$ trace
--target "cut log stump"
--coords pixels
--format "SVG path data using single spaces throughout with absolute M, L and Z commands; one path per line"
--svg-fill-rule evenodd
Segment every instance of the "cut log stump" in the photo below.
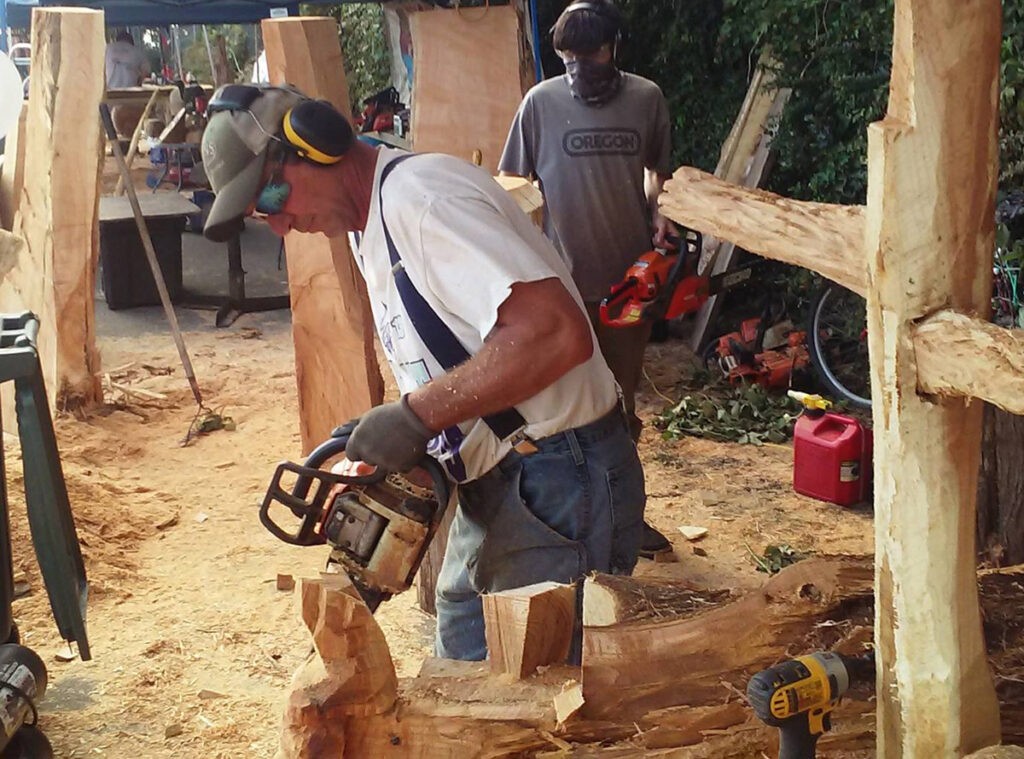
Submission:
M 546 582 L 482 596 L 486 640 L 492 674 L 508 674 L 518 680 L 533 674 L 539 666 L 564 663 L 569 653 L 575 617 L 576 589 L 573 585 Z

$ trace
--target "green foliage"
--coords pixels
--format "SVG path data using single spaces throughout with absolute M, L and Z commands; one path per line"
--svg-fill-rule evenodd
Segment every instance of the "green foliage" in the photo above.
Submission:
M 211 51 L 215 54 L 217 36 L 224 36 L 226 45 L 229 69 L 234 76 L 234 81 L 249 81 L 255 56 L 255 47 L 252 37 L 252 25 L 227 24 L 206 26 Z M 185 74 L 192 73 L 199 82 L 211 83 L 213 78 L 208 51 L 202 25 L 180 27 L 179 32 L 182 54 L 182 65 Z M 172 68 L 176 66 L 172 60 Z
M 784 568 L 807 558 L 807 554 L 799 552 L 787 544 L 767 545 L 762 556 L 756 555 L 750 547 L 746 546 L 755 563 L 757 570 L 772 575 L 776 574 Z
M 704 392 L 685 395 L 678 403 L 663 412 L 656 421 L 666 439 L 675 439 L 687 435 L 717 440 L 759 445 L 766 442 L 783 443 L 791 437 L 795 416 L 791 414 L 791 405 L 785 396 L 778 397 L 770 395 L 760 385 L 743 385 L 729 390 L 723 394 Z
M 351 3 L 326 7 L 303 8 L 303 14 L 322 14 L 325 10 L 339 22 L 341 43 L 352 108 L 357 113 L 362 110 L 362 100 L 388 87 L 391 81 L 390 68 L 390 53 L 385 32 L 383 7 L 379 2 L 366 3 Z

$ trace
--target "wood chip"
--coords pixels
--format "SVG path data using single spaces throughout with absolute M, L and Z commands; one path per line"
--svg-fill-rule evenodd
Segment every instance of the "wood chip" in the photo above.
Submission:
M 54 656 L 55 660 L 59 662 L 66 663 L 76 660 L 78 658 L 77 654 L 69 648 L 69 649 L 56 652 Z
M 178 524 L 179 520 L 179 512 L 174 513 L 163 520 L 155 524 L 154 526 L 156 530 L 163 530 Z
M 288 574 L 282 574 L 278 573 L 276 580 L 276 588 L 281 591 L 290 591 L 294 589 L 295 585 L 295 581 L 292 575 Z
M 683 536 L 689 541 L 697 541 L 708 535 L 709 531 L 707 528 L 687 525 L 681 525 L 678 529 Z
M 676 563 L 678 559 L 672 550 L 667 550 L 663 551 L 659 551 L 653 555 L 653 559 L 654 563 Z
M 195 517 L 195 521 L 198 523 L 202 523 L 210 519 L 206 513 L 200 512 Z
M 708 555 L 707 551 L 700 547 L 694 546 L 692 549 L 694 555 L 702 557 L 707 557 Z
M 204 700 L 227 698 L 226 694 L 211 690 L 207 689 L 202 689 L 204 690 L 199 691 L 197 695 L 199 699 Z
M 28 594 L 31 590 L 31 585 L 25 572 L 19 571 L 14 573 L 13 580 L 13 598 L 19 598 Z
M 172 738 L 181 735 L 184 731 L 182 726 L 176 722 L 165 726 L 164 735 L 165 739 Z
M 557 722 L 560 726 L 574 716 L 584 704 L 584 699 L 582 691 L 582 686 L 579 682 L 571 681 L 564 685 L 560 693 L 554 696 L 554 704 Z

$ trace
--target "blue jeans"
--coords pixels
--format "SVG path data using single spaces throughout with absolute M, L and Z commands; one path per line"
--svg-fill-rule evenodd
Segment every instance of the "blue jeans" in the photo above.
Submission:
M 513 451 L 483 477 L 459 486 L 459 502 L 437 584 L 436 598 L 437 616 L 436 654 L 447 659 L 482 660 L 487 656 L 480 594 L 550 581 L 572 583 L 593 571 L 627 574 L 634 568 L 640 543 L 645 495 L 643 471 L 621 407 L 617 407 L 595 422 L 536 441 L 537 452 L 526 456 Z

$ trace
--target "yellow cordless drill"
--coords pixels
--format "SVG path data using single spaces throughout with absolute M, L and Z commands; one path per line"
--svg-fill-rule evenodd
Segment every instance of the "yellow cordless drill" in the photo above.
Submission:
M 817 652 L 777 664 L 754 675 L 748 683 L 747 697 L 756 715 L 767 724 L 780 729 L 780 746 L 779 759 L 814 759 L 819 736 L 831 728 L 830 713 L 853 682 L 875 679 L 874 652 L 862 657 L 850 657 L 830 652 Z

